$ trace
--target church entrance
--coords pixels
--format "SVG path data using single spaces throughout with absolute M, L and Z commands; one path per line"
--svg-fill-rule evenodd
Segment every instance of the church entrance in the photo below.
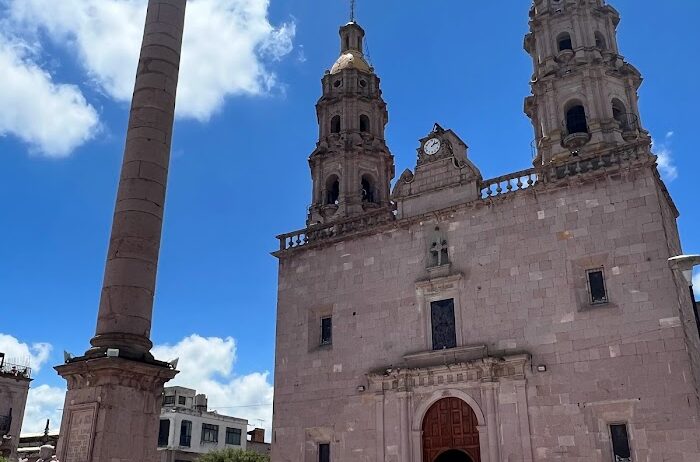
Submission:
M 423 421 L 423 462 L 481 462 L 480 455 L 479 434 L 477 429 L 478 423 L 475 413 L 467 403 L 457 398 L 444 398 L 433 404 L 426 414 Z
M 473 462 L 469 456 L 463 452 L 458 450 L 449 450 L 439 455 L 435 460 L 435 462 Z

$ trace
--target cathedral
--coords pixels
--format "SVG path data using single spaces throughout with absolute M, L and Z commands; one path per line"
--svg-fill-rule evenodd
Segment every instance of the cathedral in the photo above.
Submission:
M 418 134 L 416 165 L 395 178 L 394 160 L 384 137 L 389 114 L 376 71 L 364 58 L 364 29 L 354 20 L 340 28 L 340 56 L 322 78 L 322 94 L 317 104 L 319 139 L 309 159 L 313 188 L 305 229 L 279 235 L 279 273 L 272 462 L 622 462 L 700 462 L 700 338 L 687 285 L 666 260 L 682 253 L 676 221 L 679 214 L 661 178 L 638 107 L 641 73 L 623 57 L 617 43 L 618 12 L 603 0 L 533 0 L 524 47 L 532 59 L 531 93 L 523 107 L 535 130 L 533 167 L 494 178 L 483 178 L 458 133 L 436 124 L 428 134 Z

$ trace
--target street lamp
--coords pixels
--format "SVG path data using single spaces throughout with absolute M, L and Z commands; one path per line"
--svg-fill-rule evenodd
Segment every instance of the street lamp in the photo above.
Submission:
M 699 265 L 700 265 L 700 255 L 681 255 L 667 259 L 672 270 L 680 271 L 688 284 L 694 313 L 699 336 L 700 334 L 700 316 L 698 312 L 693 289 L 692 280 L 693 267 Z

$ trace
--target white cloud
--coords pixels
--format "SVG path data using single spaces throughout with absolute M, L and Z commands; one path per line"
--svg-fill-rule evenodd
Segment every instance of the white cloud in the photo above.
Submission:
M 198 393 L 205 393 L 208 397 L 209 407 L 224 414 L 248 419 L 250 425 L 265 428 L 268 440 L 271 435 L 273 389 L 269 372 L 257 372 L 242 376 L 236 375 L 234 369 L 236 358 L 236 344 L 233 338 L 205 338 L 193 334 L 174 345 L 155 346 L 152 353 L 159 359 L 169 361 L 177 357 L 181 358 L 177 367 L 181 372 L 167 386 L 178 385 L 196 389 Z
M 192 335 L 173 345 L 161 345 L 153 347 L 153 353 L 158 359 L 169 360 L 180 357 L 178 368 L 181 372 L 167 386 L 178 385 L 196 389 L 198 393 L 207 394 L 210 409 L 218 410 L 222 414 L 248 419 L 250 425 L 265 427 L 268 440 L 271 434 L 273 389 L 269 372 L 256 372 L 242 376 L 235 374 L 234 367 L 236 360 L 236 344 L 233 338 L 205 338 L 198 335 Z M 47 419 L 51 419 L 51 429 L 59 429 L 66 389 L 42 384 L 38 386 L 35 382 L 30 389 L 22 431 L 26 433 L 37 433 L 43 431 Z M 0 352 L 5 352 L 8 356 L 24 363 L 30 363 L 33 368 L 34 376 L 48 360 L 52 347 L 46 343 L 26 344 L 9 335 L 0 334 Z
M 61 418 L 61 409 L 63 405 L 65 393 L 64 389 L 42 385 L 30 387 L 29 395 L 22 428 L 22 433 L 37 433 L 43 431 L 47 419 L 52 420 L 51 429 L 58 429 Z M 32 370 L 32 376 L 36 377 L 49 358 L 53 346 L 47 343 L 35 343 L 31 345 L 21 342 L 15 337 L 5 334 L 0 334 L 0 352 L 6 353 L 6 360 L 11 363 L 30 366 Z
M 44 384 L 37 386 L 32 386 L 30 389 L 22 427 L 22 433 L 39 433 L 44 431 L 47 419 L 50 420 L 50 431 L 55 432 L 59 431 L 62 414 L 62 409 L 64 404 L 66 391 L 65 388 L 59 388 Z
M 0 333 L 0 352 L 5 353 L 7 362 L 23 366 L 28 366 L 32 368 L 34 374 L 38 373 L 48 359 L 53 347 L 47 343 L 35 343 L 30 345 L 25 343 L 20 342 L 17 338 L 9 335 Z
M 665 181 L 672 182 L 678 177 L 678 171 L 676 166 L 672 157 L 673 153 L 672 154 L 671 144 L 674 133 L 673 131 L 667 132 L 663 142 L 658 143 L 653 140 L 654 152 L 657 156 L 657 161 L 658 167 L 662 176 Z
M 179 116 L 205 121 L 222 106 L 227 96 L 242 94 L 257 95 L 269 92 L 276 84 L 276 75 L 266 67 L 266 60 L 277 60 L 291 52 L 295 29 L 293 21 L 274 28 L 267 18 L 269 0 L 190 0 L 188 4 L 177 103 Z M 82 65 L 100 90 L 116 100 L 129 101 L 132 95 L 135 73 L 145 16 L 145 0 L 9 0 L 14 23 L 23 25 L 26 30 L 36 29 L 45 31 L 58 46 L 67 45 L 78 56 Z
M 30 145 L 32 151 L 48 157 L 65 157 L 77 147 L 93 137 L 99 128 L 98 116 L 94 108 L 88 104 L 79 88 L 73 85 L 55 83 L 51 75 L 36 64 L 33 60 L 33 49 L 25 42 L 18 39 L 10 39 L 0 34 L 0 68 L 3 74 L 0 92 L 0 136 L 14 135 Z

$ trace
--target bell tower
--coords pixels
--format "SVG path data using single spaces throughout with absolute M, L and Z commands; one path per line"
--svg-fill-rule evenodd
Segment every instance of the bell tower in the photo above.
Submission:
M 319 141 L 309 160 L 313 184 L 312 200 L 306 225 L 326 223 L 381 210 L 391 213 L 390 182 L 394 175 L 394 160 L 385 143 L 384 133 L 388 118 L 387 106 L 382 97 L 379 78 L 366 60 L 363 51 L 364 30 L 353 20 L 340 29 L 340 56 L 322 80 L 322 95 L 316 106 L 319 126 Z
M 620 21 L 619 13 L 603 0 L 534 0 L 530 13 L 530 32 L 525 36 L 524 47 L 533 59 L 534 72 L 531 81 L 532 95 L 525 100 L 525 112 L 533 122 L 535 134 L 532 148 L 536 150 L 534 164 L 540 165 L 565 159 L 572 155 L 579 155 L 629 143 L 650 140 L 648 133 L 642 128 L 639 112 L 637 91 L 642 82 L 641 73 L 621 56 L 617 41 L 617 27 Z

